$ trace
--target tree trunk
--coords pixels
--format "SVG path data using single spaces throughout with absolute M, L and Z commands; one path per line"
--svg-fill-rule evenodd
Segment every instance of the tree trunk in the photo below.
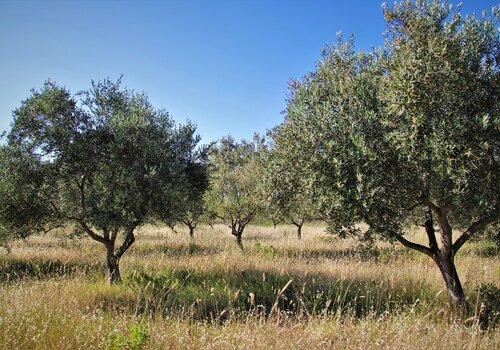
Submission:
M 196 227 L 197 226 L 193 223 L 189 221 L 185 221 L 184 224 L 188 227 L 190 238 L 193 239 L 194 237 L 194 231 Z
M 239 248 L 243 251 L 244 249 L 243 250 L 242 236 L 245 226 L 244 224 L 238 222 L 234 222 L 230 225 L 231 229 L 231 234 L 236 237 L 236 241 Z
M 434 252 L 434 254 L 438 251 L 438 247 L 435 232 L 433 221 L 433 217 L 432 212 L 430 208 L 426 207 L 425 210 L 425 216 L 424 227 L 426 231 L 429 243 L 429 247 L 432 252 Z
M 244 250 L 242 240 L 242 234 L 240 233 L 236 235 L 237 244 L 240 249 L 241 250 L 243 251 Z
M 301 240 L 302 230 L 302 225 L 297 225 L 297 237 L 300 241 Z
M 454 257 L 459 247 L 452 244 L 452 230 L 450 225 L 446 216 L 446 212 L 429 201 L 426 202 L 424 226 L 428 237 L 429 247 L 408 241 L 400 235 L 396 234 L 393 236 L 407 247 L 423 253 L 432 258 L 438 266 L 440 270 L 448 292 L 453 302 L 459 306 L 465 306 L 466 302 L 465 296 L 454 262 Z M 437 215 L 440 228 L 441 247 L 438 246 L 433 223 L 433 212 Z
M 299 221 L 294 221 L 296 220 L 292 219 L 292 224 L 296 226 L 297 230 L 297 237 L 300 241 L 302 233 L 302 228 L 305 220 L 303 219 Z
M 113 284 L 121 282 L 121 278 L 119 268 L 119 260 L 127 250 L 135 241 L 134 230 L 138 226 L 138 222 L 134 222 L 125 229 L 125 237 L 120 247 L 115 252 L 115 244 L 117 236 L 119 232 L 119 228 L 115 228 L 112 230 L 104 229 L 102 236 L 95 233 L 83 220 L 79 220 L 78 222 L 88 235 L 94 240 L 104 245 L 106 249 L 106 261 L 108 273 L 108 279 L 111 285 Z
M 121 279 L 119 267 L 119 260 L 120 260 L 114 253 L 114 247 L 110 246 L 112 247 L 107 247 L 107 258 L 106 258 L 108 273 L 108 280 L 110 284 L 115 284 L 121 282 Z
M 458 275 L 453 259 L 451 255 L 445 255 L 438 253 L 435 258 L 435 260 L 440 270 L 449 294 L 455 304 L 460 305 L 465 305 L 465 295 L 460 281 Z

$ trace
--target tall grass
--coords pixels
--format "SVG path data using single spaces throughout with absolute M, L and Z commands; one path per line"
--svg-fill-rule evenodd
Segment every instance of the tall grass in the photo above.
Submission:
M 426 257 L 395 246 L 380 243 L 374 250 L 367 250 L 348 240 L 340 241 L 326 234 L 320 225 L 310 225 L 304 229 L 302 241 L 296 240 L 293 226 L 265 227 L 250 227 L 246 234 L 246 250 L 241 253 L 229 233 L 223 226 L 201 227 L 192 241 L 183 229 L 176 233 L 162 227 L 149 226 L 142 229 L 135 244 L 122 261 L 124 284 L 108 287 L 104 277 L 103 251 L 99 245 L 85 238 L 67 240 L 64 230 L 15 242 L 11 253 L 0 252 L 0 349 L 22 349 L 215 348 L 219 349 L 242 348 L 254 349 L 283 348 L 363 348 L 495 349 L 500 347 L 500 327 L 494 325 L 482 330 L 476 319 L 457 314 L 450 305 L 437 269 Z M 472 313 L 478 304 L 475 290 L 486 283 L 493 292 L 500 286 L 500 257 L 490 244 L 479 242 L 471 245 L 457 257 L 457 265 L 468 295 Z M 418 229 L 411 232 L 413 240 L 421 241 L 425 238 Z

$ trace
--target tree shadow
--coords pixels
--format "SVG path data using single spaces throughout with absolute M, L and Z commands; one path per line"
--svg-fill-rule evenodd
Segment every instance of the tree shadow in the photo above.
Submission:
M 395 250 L 389 247 L 385 248 L 370 248 L 360 247 L 345 249 L 322 248 L 316 249 L 293 247 L 282 248 L 271 245 L 264 245 L 257 241 L 251 249 L 254 251 L 267 258 L 272 258 L 285 257 L 310 261 L 325 260 L 346 260 L 381 262 L 386 262 L 403 256 L 407 257 L 412 252 L 402 249 Z
M 168 269 L 154 274 L 143 271 L 135 272 L 128 277 L 125 283 L 139 295 L 134 311 L 150 315 L 167 313 L 182 314 L 196 320 L 218 321 L 222 314 L 228 313 L 236 317 L 244 318 L 250 315 L 260 315 L 266 317 L 276 312 L 295 316 L 334 315 L 360 317 L 411 308 L 420 303 L 435 304 L 435 291 L 424 282 L 415 282 L 409 279 L 403 281 L 398 285 L 385 281 L 358 278 L 340 279 L 333 279 L 317 274 L 302 275 L 298 274 L 279 273 L 255 269 L 238 271 L 205 271 L 186 269 Z
M 4 259 L 0 260 L 0 281 L 7 282 L 11 282 L 26 279 L 35 279 L 39 280 L 49 278 L 76 275 L 93 275 L 104 276 L 105 272 L 105 268 L 104 264 L 100 263 L 70 262 L 65 262 L 58 260 L 28 260 L 14 259 Z
M 173 257 L 187 256 L 200 255 L 214 255 L 222 252 L 223 250 L 222 248 L 212 247 L 205 246 L 194 243 L 190 243 L 185 245 L 178 245 L 174 246 L 168 245 L 160 247 L 160 252 L 165 255 Z

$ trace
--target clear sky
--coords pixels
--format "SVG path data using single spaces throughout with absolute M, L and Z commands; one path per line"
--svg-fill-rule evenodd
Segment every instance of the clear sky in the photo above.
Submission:
M 288 82 L 291 78 L 298 78 L 313 69 L 322 47 L 334 41 L 337 31 L 356 34 L 358 48 L 365 49 L 380 45 L 385 27 L 381 12 L 381 0 L 283 1 L 139 1 L 135 2 L 73 1 L 0 1 L 0 130 L 8 129 L 12 112 L 29 93 L 30 88 L 41 86 L 49 78 L 75 92 L 89 87 L 91 79 L 116 78 L 123 74 L 124 85 L 133 89 L 147 92 L 155 106 L 166 108 L 177 121 L 193 120 L 205 142 L 230 134 L 238 139 L 251 137 L 254 131 L 262 132 L 282 121 Z M 491 0 L 464 0 L 463 10 L 467 13 L 491 8 L 499 2 Z

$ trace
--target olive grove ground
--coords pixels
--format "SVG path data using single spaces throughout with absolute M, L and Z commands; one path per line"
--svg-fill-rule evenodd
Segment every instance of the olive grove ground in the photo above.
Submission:
M 321 225 L 310 224 L 304 227 L 302 241 L 296 240 L 295 226 L 281 225 L 276 227 L 249 226 L 245 241 L 245 252 L 239 250 L 225 225 L 201 226 L 192 241 L 186 229 L 176 228 L 176 233 L 165 227 L 146 226 L 140 229 L 135 244 L 123 261 L 122 272 L 125 283 L 111 286 L 105 283 L 105 268 L 100 245 L 86 237 L 74 240 L 67 238 L 68 228 L 14 242 L 10 253 L 0 252 L 0 349 L 42 349 L 197 348 L 216 349 L 237 348 L 268 349 L 359 348 L 494 349 L 500 346 L 500 327 L 481 329 L 474 318 L 463 319 L 453 311 L 438 270 L 429 258 L 401 247 L 386 249 L 388 244 L 381 244 L 374 250 L 363 249 L 354 241 L 337 239 L 325 233 Z M 500 259 L 495 246 L 485 242 L 474 242 L 462 250 L 455 259 L 472 307 L 477 303 L 475 290 L 486 283 L 500 287 Z M 416 241 L 426 242 L 423 229 L 413 228 L 410 235 Z

